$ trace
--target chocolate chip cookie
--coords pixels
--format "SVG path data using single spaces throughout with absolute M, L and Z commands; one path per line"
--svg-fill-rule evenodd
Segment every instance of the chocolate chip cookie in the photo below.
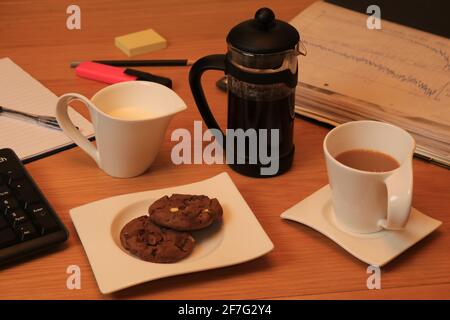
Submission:
M 120 240 L 123 247 L 128 251 L 134 255 L 145 261 L 160 263 L 169 263 L 176 262 L 188 256 L 194 248 L 195 240 L 189 233 L 172 230 L 157 226 L 151 221 L 148 216 L 142 216 L 132 220 L 123 227 L 120 234 Z
M 173 194 L 171 197 L 165 196 L 159 199 L 149 207 L 149 212 L 150 220 L 158 225 L 176 230 L 183 231 L 197 230 L 205 228 L 212 224 L 216 220 L 221 220 L 223 212 L 221 205 L 217 199 L 211 199 L 204 195 L 195 195 Z

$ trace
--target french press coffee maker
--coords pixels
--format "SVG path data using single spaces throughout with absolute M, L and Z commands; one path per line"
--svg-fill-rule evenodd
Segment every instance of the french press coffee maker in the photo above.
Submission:
M 288 170 L 292 164 L 295 148 L 293 140 L 295 89 L 297 84 L 297 57 L 299 53 L 300 36 L 296 29 L 287 23 L 276 19 L 272 10 L 268 8 L 261 8 L 256 13 L 254 18 L 243 22 L 232 28 L 227 37 L 228 50 L 226 54 L 215 54 L 204 57 L 195 62 L 190 71 L 189 80 L 194 99 L 206 125 L 216 136 L 217 141 L 222 141 L 222 145 L 225 150 L 226 162 L 234 170 L 244 175 L 256 177 L 268 177 L 278 175 Z M 226 135 L 220 128 L 207 103 L 201 83 L 201 76 L 207 70 L 223 70 L 227 76 L 228 96 L 228 115 Z

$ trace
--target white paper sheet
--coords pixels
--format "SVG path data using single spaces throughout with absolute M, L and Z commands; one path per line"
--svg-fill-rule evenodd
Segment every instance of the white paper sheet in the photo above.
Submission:
M 57 97 L 49 90 L 17 65 L 10 58 L 0 59 L 0 105 L 7 108 L 37 114 L 55 116 L 55 112 Z M 63 132 L 51 129 L 21 120 L 13 119 L 0 115 L 0 148 L 12 148 L 22 160 L 60 148 L 71 143 L 71 141 Z M 74 123 L 85 136 L 89 137 L 93 135 L 93 129 L 91 123 L 74 110 L 69 108 L 69 113 L 70 117 Z

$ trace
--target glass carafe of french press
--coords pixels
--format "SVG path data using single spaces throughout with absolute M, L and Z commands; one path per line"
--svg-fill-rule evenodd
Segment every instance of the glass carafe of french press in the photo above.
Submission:
M 257 177 L 268 177 L 278 175 L 288 170 L 291 166 L 295 149 L 293 139 L 295 88 L 297 83 L 297 60 L 300 37 L 296 29 L 287 23 L 276 19 L 273 11 L 267 8 L 261 8 L 256 13 L 254 18 L 243 22 L 232 28 L 227 37 L 228 50 L 226 55 L 220 54 L 206 56 L 198 60 L 191 68 L 189 78 L 191 89 L 198 108 L 208 128 L 223 136 L 217 141 L 222 141 L 225 150 L 226 162 L 236 171 L 245 175 Z M 201 77 L 204 72 L 211 69 L 224 71 L 227 76 L 228 90 L 228 115 L 226 135 L 220 129 L 207 103 L 201 84 Z

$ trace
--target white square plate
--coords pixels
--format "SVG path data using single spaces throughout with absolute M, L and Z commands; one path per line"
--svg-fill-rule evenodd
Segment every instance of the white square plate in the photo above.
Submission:
M 70 210 L 70 214 L 94 273 L 101 292 L 106 294 L 145 282 L 165 277 L 227 266 L 245 262 L 259 257 L 274 249 L 271 241 L 227 173 L 223 173 L 209 179 L 199 182 L 181 186 L 157 190 L 121 195 L 90 203 Z M 122 228 L 125 224 L 134 218 L 147 214 L 148 207 L 159 198 L 173 193 L 196 194 L 202 194 L 217 198 L 223 207 L 223 221 L 203 230 L 192 233 L 196 241 L 196 245 L 190 256 L 176 263 L 168 264 L 160 264 L 143 261 L 131 255 L 121 247 L 119 235 Z
M 442 222 L 434 219 L 424 214 L 413 208 L 406 226 L 403 230 L 396 231 L 384 230 L 375 233 L 367 234 L 363 234 L 351 233 L 344 231 L 337 226 L 331 201 L 331 191 L 328 184 L 305 199 L 281 214 L 281 218 L 292 220 L 306 225 L 318 231 L 326 236 L 357 258 L 368 264 L 381 267 L 386 264 L 429 234 L 440 226 Z

